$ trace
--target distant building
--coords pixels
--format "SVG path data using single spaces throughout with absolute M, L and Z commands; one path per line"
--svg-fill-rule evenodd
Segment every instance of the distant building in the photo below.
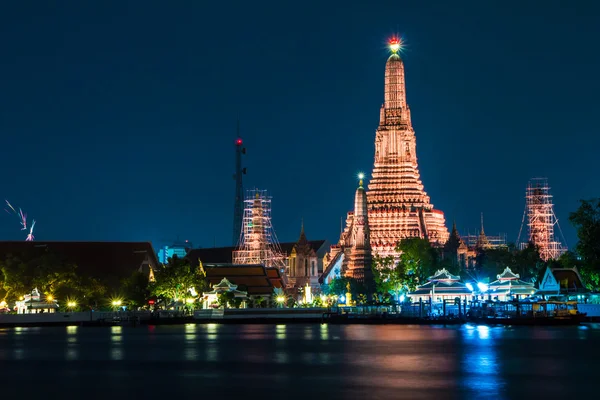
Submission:
M 207 296 L 212 295 L 211 302 L 215 300 L 218 291 L 215 285 L 223 284 L 224 279 L 230 286 L 229 288 L 221 287 L 221 290 L 237 290 L 240 297 L 242 293 L 249 301 L 255 301 L 259 296 L 269 303 L 274 293 L 274 290 L 283 288 L 283 280 L 277 268 L 273 267 L 266 267 L 262 265 L 254 265 L 218 264 L 202 263 L 202 267 L 205 272 L 208 281 L 210 285 L 214 290 L 203 295 Z
M 316 281 L 323 271 L 324 259 L 329 249 L 329 242 L 325 240 L 308 241 L 302 231 L 299 240 L 295 242 L 280 243 L 279 246 L 284 257 L 284 271 L 279 274 L 285 274 L 289 285 L 296 285 L 296 281 L 305 285 L 307 279 L 311 282 L 311 274 L 314 266 L 316 274 Z M 236 247 L 220 247 L 218 248 L 207 248 L 193 249 L 189 251 L 186 257 L 194 267 L 198 265 L 200 260 L 205 267 L 209 264 L 233 264 L 233 252 L 236 251 Z M 302 270 L 290 270 L 294 262 L 297 268 L 302 266 Z M 308 274 L 304 276 L 304 263 L 307 262 Z M 233 277 L 227 276 L 228 279 L 237 284 Z M 289 278 L 295 279 L 293 283 L 290 283 Z
M 169 258 L 173 257 L 173 255 L 177 255 L 178 258 L 183 259 L 187 254 L 193 247 L 192 243 L 186 240 L 182 242 L 176 242 L 169 246 L 166 245 L 158 250 L 158 261 L 161 263 L 166 264 Z
M 556 296 L 576 296 L 588 292 L 585 286 L 577 268 L 553 268 L 547 267 L 543 278 L 539 285 L 539 289 L 535 294 L 549 297 Z

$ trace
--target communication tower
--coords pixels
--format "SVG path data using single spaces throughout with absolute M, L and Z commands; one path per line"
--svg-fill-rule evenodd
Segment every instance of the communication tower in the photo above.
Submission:
M 552 198 L 548 184 L 547 178 L 534 178 L 529 181 L 526 191 L 526 205 L 517 243 L 520 243 L 521 250 L 531 243 L 539 249 L 540 256 L 543 260 L 556 259 L 567 250 L 565 241 L 556 216 L 554 212 Z M 521 236 L 526 218 L 529 233 L 527 241 L 521 241 Z M 565 245 L 555 238 L 554 226 L 556 225 Z
M 267 195 L 266 190 L 253 189 L 247 191 L 247 195 L 244 201 L 244 209 L 242 233 L 239 244 L 232 256 L 234 264 L 261 264 L 267 267 L 277 267 L 281 271 L 285 271 L 285 258 L 275 234 L 272 224 L 271 215 L 271 197 Z
M 232 246 L 238 246 L 242 231 L 243 207 L 243 181 L 242 177 L 246 174 L 246 168 L 242 168 L 242 155 L 246 153 L 246 148 L 243 147 L 243 142 L 240 136 L 239 137 L 240 132 L 239 119 L 237 125 L 237 134 L 238 136 L 235 142 L 235 157 L 236 169 L 233 177 L 236 182 L 234 207 L 233 230 Z

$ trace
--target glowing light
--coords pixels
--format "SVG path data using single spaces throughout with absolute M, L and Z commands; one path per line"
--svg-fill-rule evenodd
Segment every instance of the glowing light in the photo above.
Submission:
M 239 146 L 241 146 L 243 143 L 242 139 L 240 138 L 239 137 L 236 141 L 236 145 Z
M 53 297 L 52 295 L 47 295 L 46 298 L 47 301 L 52 302 L 54 298 Z
M 401 303 L 405 301 L 405 295 L 401 295 L 399 298 L 399 300 Z
M 473 291 L 474 291 L 474 288 L 472 284 L 470 283 L 466 283 L 466 286 L 468 290 Z
M 478 289 L 482 292 L 487 292 L 489 288 L 488 287 L 485 283 L 479 282 L 477 284 Z
M 121 306 L 122 302 L 123 301 L 119 299 L 115 299 L 114 300 L 113 299 L 111 303 L 114 307 L 118 307 Z
M 340 304 L 341 303 L 345 303 L 345 298 L 343 295 L 339 297 Z
M 280 304 L 281 304 L 285 301 L 285 297 L 282 295 L 280 295 L 276 297 L 276 301 Z
M 191 298 L 187 298 L 186 301 L 186 303 L 191 304 L 195 302 L 195 299 Z
M 403 44 L 401 38 L 396 36 L 393 36 L 393 37 L 389 39 L 388 44 L 390 49 L 394 54 L 398 53 L 401 49 Z
M 358 174 L 358 178 L 359 180 L 363 180 L 365 176 L 364 173 L 363 174 L 362 172 Z
M 67 307 L 70 309 L 72 309 L 76 307 L 77 305 L 77 303 L 73 301 L 68 301 L 67 303 Z

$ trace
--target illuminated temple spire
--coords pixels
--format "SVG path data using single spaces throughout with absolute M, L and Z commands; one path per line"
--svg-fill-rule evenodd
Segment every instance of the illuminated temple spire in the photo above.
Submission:
M 393 255 L 396 244 L 403 238 L 414 237 L 428 238 L 431 242 L 441 244 L 445 243 L 449 235 L 442 212 L 434 209 L 420 179 L 416 154 L 416 139 L 411 121 L 410 110 L 406 100 L 404 65 L 399 53 L 402 43 L 400 39 L 394 38 L 389 42 L 392 53 L 387 60 L 385 70 L 384 103 L 381 108 L 379 126 L 376 132 L 374 169 L 367 193 L 372 252 L 381 256 Z
M 351 237 L 351 245 L 347 267 L 346 276 L 356 279 L 362 282 L 369 282 L 372 278 L 371 268 L 372 260 L 370 240 L 367 199 L 363 183 L 364 176 L 361 172 L 359 175 L 359 186 L 355 193 L 354 212 Z

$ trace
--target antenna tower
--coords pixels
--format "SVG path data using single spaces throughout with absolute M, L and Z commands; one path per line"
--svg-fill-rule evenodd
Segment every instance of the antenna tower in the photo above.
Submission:
M 261 264 L 267 267 L 276 267 L 283 271 L 285 270 L 285 258 L 275 234 L 272 224 L 271 215 L 271 198 L 265 190 L 253 189 L 247 191 L 247 196 L 244 202 L 245 203 L 242 233 L 239 244 L 232 256 L 234 264 Z
M 240 124 L 238 119 L 237 124 L 237 138 L 235 142 L 235 157 L 236 169 L 233 177 L 236 183 L 235 192 L 233 228 L 233 235 L 232 244 L 234 247 L 238 245 L 242 234 L 243 204 L 243 181 L 242 177 L 246 174 L 246 168 L 242 168 L 242 155 L 246 153 L 246 148 L 243 147 L 243 142 L 240 136 Z
M 565 241 L 553 208 L 552 197 L 548 183 L 547 178 L 534 178 L 529 181 L 526 191 L 526 205 L 518 241 L 521 249 L 525 248 L 530 242 L 539 249 L 540 257 L 545 261 L 552 259 L 556 259 L 567 250 Z M 525 221 L 526 218 L 529 233 L 527 241 L 521 242 L 521 234 Z M 555 224 L 558 229 L 565 245 L 555 238 L 554 229 Z

